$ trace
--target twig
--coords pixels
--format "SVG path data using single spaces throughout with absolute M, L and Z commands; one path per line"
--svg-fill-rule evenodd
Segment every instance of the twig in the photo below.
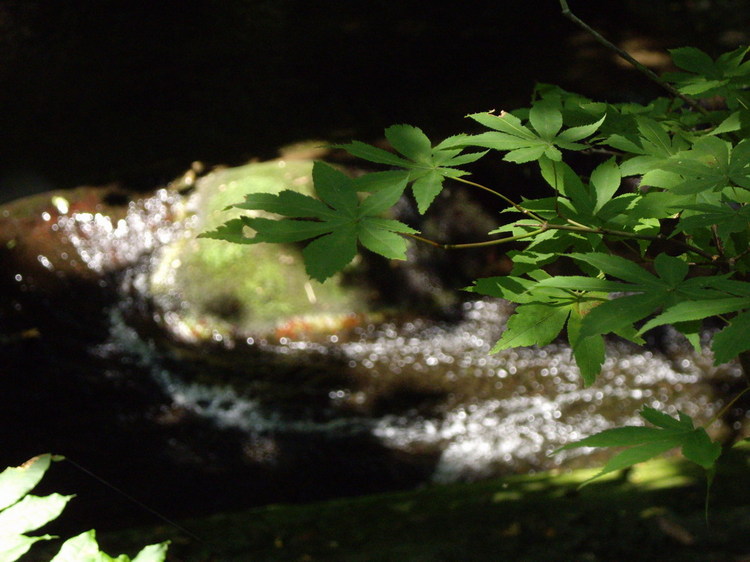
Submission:
M 476 248 L 502 244 L 511 242 L 535 236 L 542 233 L 546 230 L 546 225 L 527 233 L 503 238 L 472 243 L 454 244 L 442 244 L 418 235 L 409 234 L 404 235 L 419 241 L 444 250 Z
M 613 44 L 575 15 L 568 6 L 567 0 L 559 0 L 563 16 L 570 20 L 593 36 L 595 40 L 618 55 L 629 63 L 648 78 L 658 84 L 672 95 L 681 99 L 692 108 L 707 116 L 710 114 L 708 110 L 692 99 L 683 94 L 652 71 L 634 58 L 627 52 Z
M 716 263 L 715 256 L 697 247 L 685 242 L 678 240 L 669 238 L 663 235 L 645 235 L 623 231 L 601 228 L 592 228 L 567 219 L 575 224 L 569 224 L 565 225 L 544 223 L 542 230 L 564 230 L 582 233 L 598 234 L 606 236 L 611 236 L 632 239 L 654 241 L 662 241 L 671 243 L 704 257 L 712 263 Z M 517 226 L 533 227 L 534 225 L 517 224 Z
M 460 182 L 479 188 L 492 194 L 499 197 L 512 206 L 519 212 L 531 218 L 540 222 L 540 223 L 545 220 L 531 211 L 522 207 L 501 193 L 481 184 L 459 177 L 453 179 Z

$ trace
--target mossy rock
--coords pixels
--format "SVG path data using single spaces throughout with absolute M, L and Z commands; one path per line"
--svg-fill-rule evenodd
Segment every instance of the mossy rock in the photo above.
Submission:
M 311 174 L 313 163 L 311 159 L 278 159 L 216 170 L 198 180 L 187 204 L 195 214 L 189 225 L 188 235 L 162 249 L 151 273 L 149 290 L 161 307 L 177 313 L 183 325 L 182 333 L 192 332 L 199 338 L 213 333 L 229 331 L 254 335 L 274 333 L 285 326 L 298 326 L 301 331 L 309 332 L 333 330 L 351 321 L 352 315 L 367 312 L 363 291 L 355 287 L 343 285 L 339 275 L 323 284 L 310 280 L 307 276 L 299 247 L 295 245 L 238 245 L 219 240 L 196 238 L 198 233 L 210 230 L 245 211 L 227 210 L 228 206 L 241 202 L 247 194 L 259 192 L 276 193 L 289 188 L 309 195 L 313 191 Z

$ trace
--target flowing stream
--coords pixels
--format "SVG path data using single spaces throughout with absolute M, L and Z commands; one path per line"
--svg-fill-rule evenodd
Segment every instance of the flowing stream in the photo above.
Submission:
M 456 319 L 450 321 L 400 314 L 317 333 L 315 337 L 288 335 L 248 335 L 221 326 L 199 341 L 185 319 L 189 306 L 176 293 L 159 302 L 149 292 L 149 283 L 164 247 L 190 234 L 190 199 L 162 189 L 150 197 L 131 202 L 119 217 L 62 207 L 41 217 L 41 223 L 66 243 L 38 256 L 35 273 L 11 272 L 19 294 L 12 304 L 22 312 L 32 310 L 22 296 L 45 290 L 40 274 L 64 284 L 66 277 L 59 274 L 63 262 L 97 281 L 108 296 L 101 309 L 101 327 L 79 360 L 92 360 L 94 367 L 77 366 L 124 387 L 156 388 L 163 397 L 143 410 L 119 406 L 113 413 L 124 427 L 136 419 L 167 434 L 161 447 L 180 466 L 223 467 L 231 463 L 241 481 L 251 469 L 255 487 L 264 487 L 264 477 L 280 489 L 289 488 L 289 479 L 332 479 L 311 497 L 334 495 L 338 486 L 348 493 L 370 490 L 367 479 L 382 478 L 380 490 L 428 481 L 449 482 L 561 467 L 587 466 L 601 462 L 602 457 L 583 449 L 550 456 L 552 450 L 570 441 L 616 425 L 640 423 L 637 412 L 644 403 L 674 414 L 679 409 L 703 423 L 717 413 L 740 372 L 735 365 L 714 367 L 708 354 L 696 354 L 672 332 L 664 332 L 658 345 L 644 350 L 620 341 L 609 341 L 603 373 L 591 388 L 583 388 L 567 344 L 489 353 L 513 308 L 500 300 L 465 301 Z M 79 302 L 54 301 L 53 307 L 85 307 L 86 297 L 75 291 Z M 288 496 L 271 491 L 253 501 L 275 501 Z M 216 447 L 212 433 L 231 436 L 227 444 Z M 344 471 L 352 481 L 348 488 L 337 479 Z M 76 322 L 75 314 L 67 314 L 65 322 Z M 198 436 L 189 433 L 189 427 L 199 427 Z

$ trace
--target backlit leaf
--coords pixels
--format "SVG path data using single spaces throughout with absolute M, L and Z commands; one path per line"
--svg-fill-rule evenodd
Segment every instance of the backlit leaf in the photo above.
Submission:
M 561 331 L 569 314 L 569 309 L 561 306 L 550 306 L 532 303 L 520 305 L 508 320 L 506 328 L 500 339 L 490 352 L 494 353 L 512 347 L 537 345 L 542 346 L 551 342 Z

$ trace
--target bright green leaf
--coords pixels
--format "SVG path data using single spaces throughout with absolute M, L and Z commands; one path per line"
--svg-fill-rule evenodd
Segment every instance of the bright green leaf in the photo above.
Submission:
M 539 136 L 547 140 L 551 140 L 562 128 L 563 120 L 560 110 L 555 104 L 548 101 L 540 101 L 533 104 L 529 112 L 529 122 Z
M 514 313 L 508 320 L 506 328 L 500 339 L 492 349 L 491 354 L 512 347 L 537 345 L 542 346 L 550 343 L 561 331 L 569 314 L 569 307 L 530 303 L 519 306 Z
M 56 538 L 50 535 L 39 536 L 11 535 L 0 534 L 0 559 L 4 562 L 14 562 L 23 556 L 37 541 L 48 540 Z
M 620 185 L 621 181 L 620 169 L 613 158 L 604 162 L 595 168 L 591 175 L 590 181 L 595 190 L 596 196 L 596 205 L 594 211 L 598 211 L 607 202 L 613 197 Z
M 419 212 L 424 214 L 435 198 L 440 193 L 442 189 L 444 177 L 436 170 L 432 170 L 425 175 L 421 177 L 413 183 L 412 188 Z
M 616 455 L 607 462 L 601 471 L 584 483 L 585 484 L 608 473 L 628 468 L 634 465 L 651 459 L 669 450 L 679 446 L 679 441 L 672 439 L 665 439 L 665 440 L 650 442 L 635 446 L 625 450 Z
M 23 534 L 37 529 L 58 517 L 68 502 L 74 496 L 64 496 L 57 493 L 42 497 L 27 495 L 16 503 L 0 511 L 0 534 Z
M 360 226 L 359 233 L 359 240 L 364 247 L 389 259 L 406 259 L 406 251 L 407 247 L 406 240 L 401 236 L 391 231 L 382 228 L 376 223 L 372 223 L 368 220 L 363 220 Z
M 581 140 L 591 135 L 599 129 L 606 119 L 606 115 L 603 115 L 601 118 L 594 122 L 586 125 L 572 127 L 563 131 L 556 137 L 558 141 L 571 142 Z
M 52 460 L 56 460 L 62 457 L 54 457 L 49 454 L 45 454 L 33 458 L 19 467 L 7 467 L 0 475 L 0 509 L 3 509 L 17 502 L 32 489 L 35 487 L 42 478 L 49 467 Z

